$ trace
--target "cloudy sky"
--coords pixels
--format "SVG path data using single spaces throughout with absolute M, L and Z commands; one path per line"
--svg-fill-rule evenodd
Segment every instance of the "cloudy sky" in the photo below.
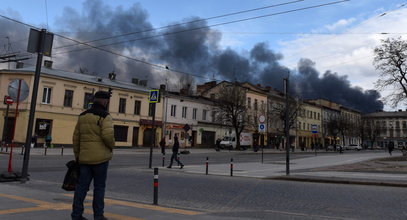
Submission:
M 127 0 L 120 1 L 106 0 L 102 1 L 90 0 L 83 1 L 49 0 L 2 0 L 0 15 L 15 19 L 36 27 L 44 28 L 59 35 L 79 40 L 115 52 L 115 55 L 86 47 L 56 36 L 54 44 L 53 57 L 55 68 L 75 71 L 86 69 L 90 74 L 105 75 L 114 69 L 122 81 L 132 78 L 148 79 L 152 86 L 168 81 L 182 79 L 187 73 L 196 76 L 196 82 L 202 82 L 212 80 L 230 80 L 247 81 L 282 89 L 282 79 L 290 72 L 293 88 L 305 98 L 323 98 L 332 100 L 364 112 L 384 110 L 406 109 L 405 104 L 394 108 L 381 102 L 388 91 L 376 92 L 374 85 L 379 76 L 372 64 L 374 48 L 380 44 L 380 40 L 389 37 L 405 37 L 407 32 L 403 29 L 407 26 L 407 7 L 402 0 L 254 0 L 250 1 L 220 0 L 191 1 L 187 0 L 143 0 L 139 1 Z M 0 27 L 3 31 L 0 35 L 0 55 L 9 52 L 24 52 L 28 35 L 28 27 L 0 17 Z M 27 65 L 34 64 L 36 59 L 26 61 Z M 113 38 L 109 37 L 124 34 L 129 35 Z M 107 37 L 102 41 L 92 41 Z M 8 68 L 3 64 L 2 68 Z

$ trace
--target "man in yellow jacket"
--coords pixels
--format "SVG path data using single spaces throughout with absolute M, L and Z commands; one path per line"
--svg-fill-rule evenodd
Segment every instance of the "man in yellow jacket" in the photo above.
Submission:
M 94 94 L 94 102 L 91 108 L 80 114 L 78 121 L 76 125 L 73 137 L 73 148 L 76 161 L 80 163 L 80 174 L 78 182 L 76 186 L 73 202 L 73 209 L 71 214 L 72 220 L 87 220 L 83 216 L 84 208 L 83 203 L 90 185 L 92 178 L 94 183 L 93 204 L 94 220 L 107 220 L 104 216 L 104 198 L 106 183 L 108 164 L 111 159 L 115 142 L 113 129 L 112 118 L 107 110 L 110 98 L 110 92 L 99 91 Z

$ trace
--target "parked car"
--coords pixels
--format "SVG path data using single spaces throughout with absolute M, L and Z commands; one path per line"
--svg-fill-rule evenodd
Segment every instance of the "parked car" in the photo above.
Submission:
M 333 145 L 329 145 L 328 147 L 327 145 L 327 150 L 329 151 L 333 151 L 334 150 L 334 146 Z M 344 149 L 343 146 L 339 145 L 336 145 L 336 151 L 339 151 L 342 146 L 342 149 Z
M 363 149 L 362 148 L 360 145 L 355 144 L 351 144 L 345 147 L 347 148 L 344 149 L 349 150 L 355 150 L 359 151 Z

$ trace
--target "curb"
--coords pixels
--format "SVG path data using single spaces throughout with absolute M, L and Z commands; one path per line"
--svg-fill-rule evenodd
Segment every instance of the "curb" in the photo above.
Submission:
M 379 180 L 373 181 L 360 180 L 354 179 L 338 178 L 332 177 L 328 178 L 312 177 L 290 176 L 279 176 L 275 177 L 271 177 L 265 178 L 263 179 L 277 180 L 288 181 L 309 182 L 323 183 L 342 184 L 347 184 L 366 185 L 381 186 L 400 187 L 407 187 L 407 183 L 387 182 L 383 182 Z

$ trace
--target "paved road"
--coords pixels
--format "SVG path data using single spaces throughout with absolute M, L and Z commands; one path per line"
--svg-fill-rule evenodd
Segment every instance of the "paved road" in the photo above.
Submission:
M 107 195 L 109 199 L 106 208 L 107 216 L 111 219 L 252 219 L 407 219 L 405 208 L 407 193 L 404 188 L 392 187 L 312 183 L 271 180 L 267 178 L 276 174 L 285 174 L 284 155 L 277 152 L 268 152 L 264 165 L 259 162 L 259 155 L 251 152 L 217 152 L 201 150 L 182 157 L 188 164 L 183 170 L 175 169 L 160 169 L 159 206 L 152 206 L 152 170 L 145 167 L 146 152 L 120 153 L 116 154 L 109 171 Z M 31 180 L 23 185 L 18 182 L 0 183 L 0 219 L 69 219 L 71 197 L 72 193 L 66 193 L 59 188 L 65 171 L 64 164 L 72 155 L 43 156 L 34 152 L 31 162 Z M 321 154 L 316 157 L 311 154 L 303 154 L 293 155 L 292 165 L 293 173 L 303 173 L 313 167 L 329 164 L 349 163 L 370 158 L 388 156 L 382 152 L 376 153 L 363 152 L 342 154 Z M 215 174 L 215 168 L 225 169 L 224 174 L 204 175 L 204 167 L 201 163 L 201 157 L 207 156 L 219 161 L 210 165 L 210 174 Z M 236 171 L 233 177 L 228 176 L 229 163 L 219 163 L 231 156 L 239 159 L 235 163 Z M 0 166 L 8 155 L 0 155 Z M 160 166 L 160 158 L 156 157 L 155 165 Z M 16 155 L 16 168 L 19 159 Z M 91 211 L 86 216 L 91 217 Z

